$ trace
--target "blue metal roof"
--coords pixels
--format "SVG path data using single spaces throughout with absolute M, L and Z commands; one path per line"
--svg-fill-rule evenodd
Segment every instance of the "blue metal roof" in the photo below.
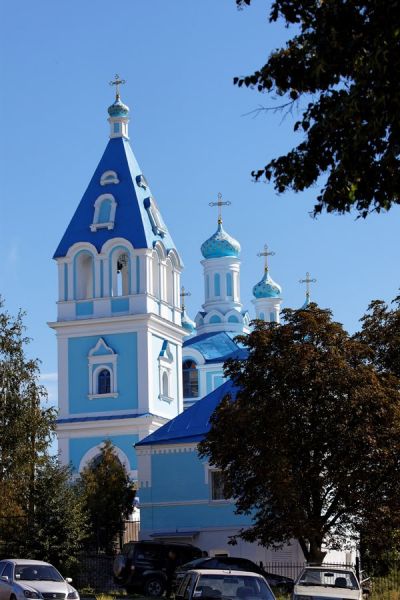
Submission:
M 56 420 L 57 424 L 84 422 L 97 421 L 108 420 L 106 421 L 113 420 L 126 419 L 139 418 L 145 416 L 155 416 L 151 413 L 144 413 L 140 414 L 134 413 L 127 413 L 129 414 L 111 415 L 90 416 L 84 417 L 80 417 L 60 418 Z
M 156 241 L 162 241 L 167 250 L 176 248 L 167 230 L 164 234 L 154 232 L 145 203 L 152 196 L 148 186 L 144 187 L 143 179 L 139 177 L 142 173 L 128 141 L 121 137 L 110 139 L 103 155 L 66 231 L 55 253 L 54 258 L 65 256 L 72 245 L 78 242 L 91 242 L 99 252 L 107 240 L 120 237 L 130 241 L 135 248 L 152 248 Z M 110 230 L 103 228 L 96 231 L 91 231 L 90 226 L 93 222 L 94 212 L 94 203 L 99 196 L 106 193 L 113 194 L 117 204 L 114 228 Z M 110 170 L 114 171 L 118 174 L 119 184 L 112 184 L 100 185 L 101 174 Z
M 199 335 L 195 337 L 191 338 L 184 342 L 183 347 L 187 349 L 193 348 L 202 354 L 206 362 L 209 363 L 223 362 L 229 358 L 247 358 L 247 351 L 239 344 L 234 341 L 234 339 L 238 333 L 221 331 L 222 332 L 211 332 Z
M 198 442 L 201 441 L 210 429 L 210 418 L 215 409 L 226 394 L 230 393 L 233 398 L 236 396 L 237 388 L 230 379 L 199 401 L 163 426 L 136 444 L 137 446 Z

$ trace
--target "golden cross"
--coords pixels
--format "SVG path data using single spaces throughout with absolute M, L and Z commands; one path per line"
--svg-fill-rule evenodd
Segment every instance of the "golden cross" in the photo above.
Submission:
M 232 204 L 231 203 L 230 201 L 222 201 L 222 194 L 218 192 L 218 198 L 217 202 L 211 202 L 210 201 L 209 206 L 213 207 L 216 206 L 218 207 L 218 224 L 222 224 L 222 212 L 221 207 L 224 205 L 228 206 Z
M 315 278 L 311 278 L 309 272 L 306 273 L 306 278 L 304 279 L 300 279 L 299 282 L 301 283 L 305 283 L 306 285 L 306 301 L 309 302 L 310 298 L 310 283 L 315 283 L 317 280 Z
M 114 80 L 110 81 L 109 84 L 111 85 L 115 85 L 116 87 L 116 100 L 120 99 L 119 86 L 126 83 L 126 80 L 119 78 L 121 77 L 117 74 L 116 73 Z
M 268 256 L 272 256 L 276 254 L 275 253 L 274 251 L 270 251 L 268 250 L 268 246 L 266 243 L 264 246 L 264 252 L 260 252 L 256 255 L 259 256 L 264 256 L 265 258 L 265 264 L 264 268 L 265 272 L 268 272 Z
M 187 296 L 191 296 L 191 294 L 190 292 L 186 292 L 184 286 L 182 286 L 181 289 L 180 296 L 182 300 L 181 302 L 182 306 L 182 310 L 186 309 L 185 308 L 184 298 Z

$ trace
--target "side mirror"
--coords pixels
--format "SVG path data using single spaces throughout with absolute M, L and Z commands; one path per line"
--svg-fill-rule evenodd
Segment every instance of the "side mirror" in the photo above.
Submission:
M 8 583 L 9 581 L 9 577 L 6 575 L 3 576 L 2 577 L 1 575 L 0 580 Z
M 65 581 L 70 584 L 71 584 L 73 580 L 71 579 L 73 578 L 67 577 L 66 576 Z

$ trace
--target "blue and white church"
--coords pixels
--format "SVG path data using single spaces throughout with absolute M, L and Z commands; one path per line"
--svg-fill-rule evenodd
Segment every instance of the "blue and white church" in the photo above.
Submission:
M 54 254 L 58 269 L 57 320 L 49 324 L 56 331 L 58 355 L 59 415 L 57 429 L 60 458 L 63 464 L 70 464 L 76 475 L 97 455 L 104 440 L 111 440 L 121 462 L 140 488 L 142 538 L 190 541 L 211 553 L 230 552 L 229 537 L 250 524 L 250 516 L 236 516 L 233 501 L 223 498 L 220 473 L 197 455 L 197 445 L 208 432 L 210 415 L 227 391 L 234 393 L 232 383 L 224 379 L 223 364 L 229 357 L 246 357 L 245 349 L 234 340 L 236 336 L 250 331 L 251 314 L 242 306 L 240 290 L 240 244 L 223 228 L 221 208 L 225 203 L 220 195 L 215 203 L 219 211 L 216 231 L 201 246 L 204 287 L 204 300 L 194 320 L 188 316 L 184 303 L 186 292 L 181 288 L 182 260 L 147 181 L 132 151 L 128 138 L 129 109 L 120 98 L 119 85 L 123 82 L 116 77 L 116 99 L 108 109 L 109 141 L 90 182 Z M 271 254 L 265 246 L 265 272 L 253 289 L 255 318 L 278 322 L 282 299 L 280 286 L 271 279 L 267 260 Z M 264 561 L 272 560 L 271 551 L 240 541 L 233 553 Z M 279 552 L 279 560 L 303 560 L 300 548 L 295 543 Z

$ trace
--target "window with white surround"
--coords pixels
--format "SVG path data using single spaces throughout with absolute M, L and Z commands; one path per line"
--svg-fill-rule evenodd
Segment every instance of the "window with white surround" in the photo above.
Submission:
M 198 397 L 199 393 L 199 374 L 197 369 L 197 365 L 194 361 L 189 359 L 184 361 L 182 366 L 183 380 L 183 394 L 184 398 L 194 398 Z
M 163 237 L 166 235 L 167 229 L 163 221 L 156 202 L 153 197 L 149 197 L 144 200 L 144 205 L 149 217 L 150 222 L 154 233 Z
M 103 173 L 100 179 L 100 185 L 105 186 L 105 185 L 114 184 L 118 184 L 119 182 L 118 176 L 116 172 L 111 170 L 108 170 Z
M 171 388 L 172 370 L 174 359 L 173 353 L 170 344 L 167 340 L 164 340 L 158 359 L 159 365 L 159 388 L 160 390 L 159 399 L 169 403 L 173 401 L 173 396 Z
M 211 501 L 222 501 L 227 500 L 225 497 L 223 487 L 223 478 L 221 470 L 210 470 L 209 475 L 210 495 Z
M 89 383 L 89 399 L 101 398 L 105 396 L 110 397 L 118 397 L 117 384 L 117 355 L 112 348 L 107 345 L 103 338 L 99 338 L 95 346 L 90 350 L 88 355 Z
M 114 228 L 117 203 L 113 195 L 111 194 L 101 194 L 96 200 L 94 204 L 94 211 L 93 222 L 90 226 L 91 231 L 94 232 L 100 229 L 106 229 L 110 230 Z

